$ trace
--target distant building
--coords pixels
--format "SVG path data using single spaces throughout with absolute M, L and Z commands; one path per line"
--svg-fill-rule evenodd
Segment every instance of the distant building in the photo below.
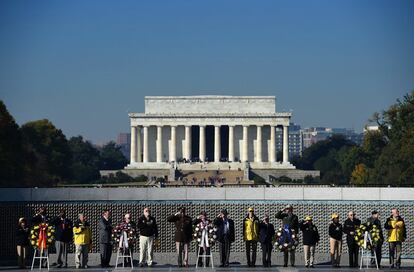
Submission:
M 302 155 L 303 147 L 303 139 L 302 135 L 301 126 L 290 122 L 288 134 L 289 142 L 289 157 L 291 158 Z M 282 128 L 277 127 L 276 130 L 276 146 L 278 151 L 284 150 L 283 149 L 283 132 Z
M 126 158 L 129 158 L 130 156 L 130 152 L 131 134 L 129 133 L 119 133 L 117 138 L 117 142 L 115 143 L 122 149 L 120 149 L 123 154 Z
M 329 137 L 333 136 L 334 134 L 343 135 L 347 139 L 354 142 L 358 145 L 361 145 L 363 140 L 363 133 L 356 133 L 353 129 L 341 128 L 314 127 L 309 127 L 311 128 L 306 128 L 302 130 L 303 144 L 303 149 L 305 149 L 316 143 L 320 141 L 325 140 Z

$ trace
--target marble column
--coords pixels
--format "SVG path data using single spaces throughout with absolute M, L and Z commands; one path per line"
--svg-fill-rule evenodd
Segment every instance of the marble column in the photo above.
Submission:
M 215 126 L 215 131 L 214 142 L 215 140 L 214 149 L 214 162 L 220 162 L 221 150 L 220 133 L 220 126 Z
M 158 163 L 162 162 L 162 153 L 163 155 L 162 148 L 162 126 L 157 126 L 157 135 L 156 152 L 156 160 Z
M 192 159 L 191 158 L 191 126 L 185 126 L 185 155 L 184 157 L 188 160 Z
M 270 148 L 269 161 L 272 162 L 276 162 L 276 154 L 275 131 L 276 127 L 273 125 L 271 125 L 270 128 Z
M 255 155 L 256 162 L 262 162 L 262 126 L 257 126 L 257 130 L 256 145 L 256 157 Z
M 170 148 L 169 161 L 171 162 L 176 161 L 176 126 L 171 126 L 171 135 Z
M 137 132 L 137 127 L 135 126 L 131 126 L 131 135 L 130 152 L 130 164 L 132 164 L 136 162 L 137 160 L 137 149 L 136 142 L 137 138 L 136 140 Z
M 148 135 L 148 126 L 144 126 L 143 129 L 143 134 L 144 132 L 143 139 L 143 161 L 144 163 L 148 163 L 149 161 L 149 154 Z
M 243 147 L 242 154 L 243 154 L 242 158 L 242 162 L 248 161 L 248 126 L 243 126 Z
M 199 159 L 204 162 L 205 160 L 206 155 L 205 144 L 205 126 L 200 126 L 199 129 Z
M 228 146 L 229 144 L 228 159 L 231 162 L 235 161 L 234 160 L 234 126 L 229 126 L 229 141 Z
M 283 126 L 283 163 L 289 163 L 289 147 L 288 132 L 289 126 Z
M 141 131 L 141 127 L 139 126 L 137 126 L 136 140 L 137 152 L 137 162 L 142 163 L 142 148 Z

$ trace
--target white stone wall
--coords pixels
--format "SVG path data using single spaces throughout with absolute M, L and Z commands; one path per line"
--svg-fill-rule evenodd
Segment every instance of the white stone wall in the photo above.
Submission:
M 145 114 L 160 114 L 164 115 L 177 114 L 216 114 L 225 113 L 248 114 L 264 114 L 275 113 L 276 109 L 276 100 L 275 96 L 155 96 L 145 96 Z

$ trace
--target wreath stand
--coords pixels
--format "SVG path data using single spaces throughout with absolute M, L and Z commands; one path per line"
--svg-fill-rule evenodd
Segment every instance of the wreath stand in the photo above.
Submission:
M 208 250 L 204 250 L 203 254 L 200 254 L 201 250 L 202 247 L 199 246 L 197 257 L 196 266 L 197 269 L 198 267 L 198 260 L 199 262 L 200 258 L 203 258 L 203 267 L 206 268 L 206 258 L 210 258 L 211 266 L 213 270 L 214 268 L 213 257 L 211 247 L 210 248 L 209 254 L 206 254 L 206 251 Z
M 42 261 L 45 260 L 46 260 L 47 264 L 47 268 L 49 271 L 49 258 L 48 251 L 47 247 L 46 249 L 41 248 L 40 250 L 36 248 L 35 247 L 31 268 L 32 271 L 34 268 L 36 258 L 37 259 L 39 259 L 39 270 L 43 269 L 42 268 Z
M 361 257 L 360 268 L 361 270 L 363 267 L 363 261 L 366 260 L 366 268 L 369 268 L 370 262 L 373 258 L 375 261 L 377 271 L 379 268 L 377 261 L 376 251 L 374 250 L 373 249 L 374 255 L 373 257 L 370 250 L 368 250 L 367 245 L 368 242 L 373 247 L 372 240 L 370 233 L 367 231 L 365 231 L 364 236 L 364 243 L 360 250 Z
M 117 253 L 115 269 L 117 269 L 118 265 L 118 261 L 121 257 L 122 259 L 122 266 L 124 269 L 125 265 L 125 258 L 129 258 L 131 263 L 131 269 L 133 269 L 133 259 L 131 249 L 128 245 L 127 247 L 128 240 L 125 245 L 124 240 L 124 232 L 126 231 L 123 231 L 123 235 L 121 237 L 119 244 Z M 125 254 L 125 252 L 128 252 L 128 254 Z

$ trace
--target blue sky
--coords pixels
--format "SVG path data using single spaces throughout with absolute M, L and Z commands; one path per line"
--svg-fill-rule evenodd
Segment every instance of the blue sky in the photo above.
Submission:
M 144 95 L 275 95 L 277 99 L 277 111 L 293 110 L 293 121 L 305 126 L 349 127 L 360 131 L 372 113 L 386 108 L 414 88 L 414 1 L 351 0 L 277 1 L 129 1 L 81 0 L 61 1 L 40 1 L 1 0 L 0 5 L 0 96 L 19 124 L 47 117 L 68 136 L 81 135 L 97 143 L 116 138 L 118 132 L 129 131 L 128 111 L 142 112 Z

